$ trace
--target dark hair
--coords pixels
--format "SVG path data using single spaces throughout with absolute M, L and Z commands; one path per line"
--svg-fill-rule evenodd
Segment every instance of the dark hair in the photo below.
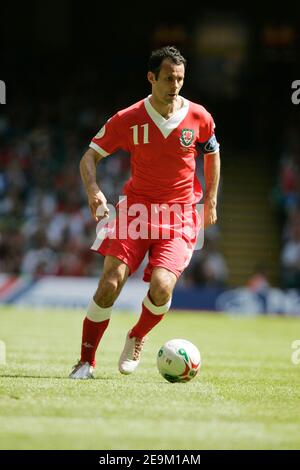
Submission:
M 148 70 L 154 73 L 157 80 L 161 67 L 161 65 L 164 59 L 168 59 L 172 62 L 177 65 L 183 64 L 185 68 L 187 63 L 186 59 L 182 56 L 180 52 L 176 47 L 172 46 L 166 46 L 159 49 L 152 51 L 148 64 Z

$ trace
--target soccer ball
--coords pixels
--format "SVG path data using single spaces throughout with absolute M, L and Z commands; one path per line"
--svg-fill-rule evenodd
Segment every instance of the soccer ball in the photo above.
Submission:
M 160 349 L 157 356 L 157 366 L 160 373 L 166 380 L 173 383 L 178 382 L 188 382 L 197 375 L 201 365 L 201 358 L 200 353 L 196 346 L 187 340 L 181 339 L 172 339 L 164 344 Z

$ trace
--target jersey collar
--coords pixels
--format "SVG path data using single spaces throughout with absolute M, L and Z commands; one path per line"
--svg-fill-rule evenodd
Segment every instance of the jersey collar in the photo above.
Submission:
M 162 116 L 155 110 L 151 104 L 149 99 L 151 95 L 149 95 L 144 101 L 145 108 L 148 114 L 152 120 L 159 129 L 166 139 L 172 131 L 177 128 L 180 123 L 186 116 L 188 112 L 189 108 L 189 101 L 181 96 L 180 97 L 183 101 L 183 105 L 177 112 L 173 114 L 170 118 L 166 119 Z

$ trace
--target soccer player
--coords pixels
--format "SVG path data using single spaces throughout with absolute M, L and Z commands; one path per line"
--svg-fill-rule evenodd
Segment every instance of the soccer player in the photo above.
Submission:
M 89 305 L 83 324 L 81 352 L 81 359 L 74 367 L 70 375 L 72 379 L 88 379 L 93 377 L 96 350 L 109 322 L 113 305 L 127 279 L 139 266 L 147 253 L 149 260 L 144 272 L 144 280 L 150 283 L 147 296 L 143 300 L 140 318 L 127 334 L 124 348 L 119 360 L 119 371 L 124 374 L 131 374 L 138 366 L 145 337 L 163 318 L 170 308 L 172 293 L 177 280 L 190 261 L 195 245 L 199 222 L 195 206 L 203 196 L 202 189 L 195 174 L 196 158 L 199 153 L 204 154 L 205 197 L 204 202 L 204 227 L 217 221 L 216 207 L 220 170 L 219 146 L 215 136 L 213 118 L 203 106 L 187 100 L 179 94 L 184 82 L 186 60 L 174 46 L 167 46 L 152 52 L 149 61 L 147 78 L 152 88 L 151 95 L 127 108 L 118 112 L 106 122 L 91 142 L 80 163 L 81 178 L 85 187 L 91 212 L 97 223 L 109 215 L 107 201 L 96 181 L 96 165 L 118 149 L 122 149 L 130 153 L 131 163 L 131 177 L 124 186 L 124 192 L 127 198 L 127 224 L 135 220 L 135 214 L 128 209 L 137 203 L 148 209 L 150 214 L 157 213 L 157 207 L 163 212 L 173 205 L 186 208 L 170 219 L 170 236 L 150 236 L 144 237 L 121 236 L 117 230 L 112 238 L 106 237 L 96 250 L 105 257 L 102 275 L 97 289 Z M 180 232 L 176 229 L 178 223 L 187 226 L 190 230 Z M 165 226 L 159 213 L 159 235 Z M 118 228 L 120 214 L 124 212 L 121 202 L 116 224 Z M 152 227 L 152 220 L 144 222 L 144 228 Z

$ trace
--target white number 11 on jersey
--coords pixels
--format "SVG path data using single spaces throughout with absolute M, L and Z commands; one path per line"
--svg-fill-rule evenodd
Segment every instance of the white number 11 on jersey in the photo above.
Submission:
M 143 128 L 143 142 L 144 144 L 148 144 L 149 142 L 149 138 L 148 140 L 149 134 L 149 125 L 147 122 L 146 124 L 139 126 Z M 133 141 L 134 145 L 140 144 L 139 143 L 138 138 L 139 136 L 138 125 L 134 125 L 129 128 L 133 129 Z

